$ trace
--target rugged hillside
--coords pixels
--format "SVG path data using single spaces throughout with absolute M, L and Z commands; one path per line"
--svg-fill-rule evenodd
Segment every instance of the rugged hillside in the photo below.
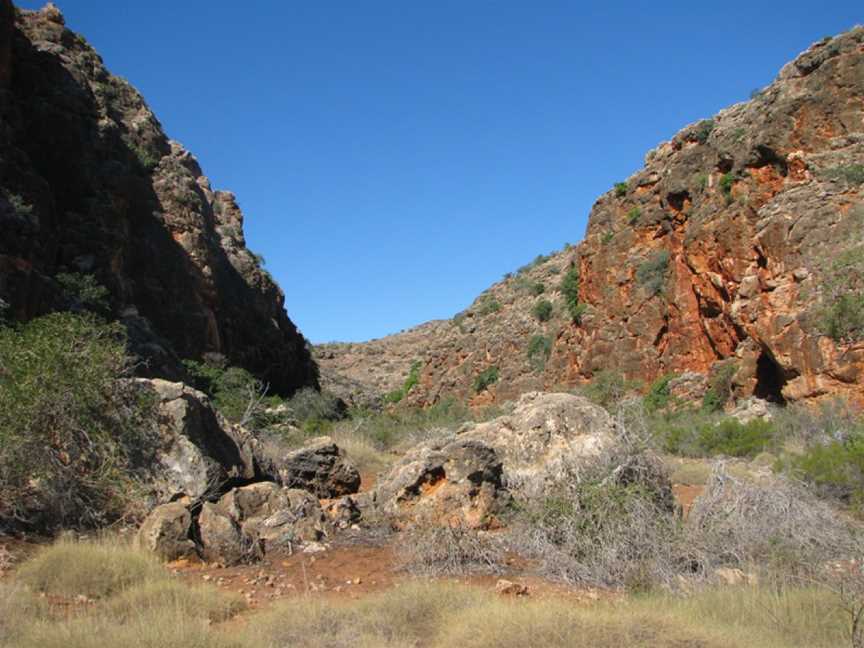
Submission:
M 268 381 L 274 390 L 286 394 L 299 386 L 317 384 L 316 369 L 303 338 L 285 313 L 283 293 L 244 244 L 243 215 L 232 193 L 213 190 L 194 157 L 179 144 L 168 139 L 141 95 L 124 80 L 110 74 L 97 53 L 78 35 L 66 28 L 60 11 L 50 4 L 40 12 L 16 11 L 8 0 L 0 0 L 0 230 L 0 298 L 8 304 L 15 319 L 27 319 L 87 295 L 89 274 L 110 291 L 108 310 L 128 324 L 137 350 L 149 360 L 152 374 L 176 374 L 176 357 L 195 357 L 217 352 Z
M 782 69 L 776 80 L 751 99 L 685 129 L 647 154 L 644 168 L 600 197 L 592 209 L 584 242 L 544 258 L 486 290 L 470 308 L 449 323 L 436 323 L 365 345 L 331 346 L 317 350 L 322 369 L 327 374 L 349 373 L 367 384 L 391 387 L 404 378 L 411 360 L 423 361 L 419 382 L 407 399 L 429 404 L 449 395 L 473 398 L 475 403 L 507 399 L 533 388 L 580 384 L 606 368 L 647 383 L 664 374 L 691 372 L 707 375 L 729 365 L 737 395 L 755 395 L 777 401 L 845 395 L 864 400 L 864 317 L 862 236 L 864 221 L 864 28 L 816 44 Z M 559 286 L 572 267 L 578 275 L 579 322 L 573 321 Z M 401 361 L 384 365 L 378 358 L 400 348 Z M 548 321 L 536 310 L 543 300 L 552 304 Z

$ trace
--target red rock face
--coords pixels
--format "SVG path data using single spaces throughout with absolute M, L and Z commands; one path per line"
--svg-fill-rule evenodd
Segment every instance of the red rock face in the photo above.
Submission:
M 690 126 L 649 153 L 644 168 L 626 181 L 626 188 L 602 195 L 593 207 L 584 240 L 491 287 L 455 322 L 430 328 L 413 356 L 423 362 L 419 385 L 409 394 L 409 402 L 429 405 L 451 395 L 481 404 L 510 399 L 527 390 L 577 385 L 608 369 L 647 384 L 665 373 L 710 373 L 718 362 L 735 362 L 734 386 L 739 395 L 754 394 L 774 400 L 809 400 L 838 395 L 864 401 L 864 343 L 828 338 L 820 320 L 833 299 L 827 278 L 839 254 L 864 246 L 864 208 L 860 178 L 836 173 L 864 163 L 864 29 L 858 29 L 815 45 L 783 69 L 777 79 L 755 99 L 726 109 L 709 121 Z M 580 324 L 571 323 L 559 288 L 563 274 L 572 265 L 580 271 L 579 301 L 588 305 Z M 488 367 L 499 368 L 499 381 L 477 393 L 475 378 Z M 550 300 L 554 308 L 552 319 L 542 323 L 530 314 L 539 300 Z M 550 345 L 549 358 L 529 357 L 533 338 L 544 338 Z M 324 373 L 339 370 L 338 358 L 320 360 Z M 399 345 L 404 335 L 376 341 L 376 348 Z M 386 373 L 387 367 L 369 366 L 370 374 Z M 363 375 L 364 367 L 354 366 L 355 376 Z M 542 295 L 531 292 L 542 283 Z
M 300 386 L 317 385 L 317 371 L 302 337 L 285 312 L 283 293 L 244 245 L 242 214 L 232 194 L 213 190 L 194 157 L 179 144 L 169 140 L 140 94 L 126 82 L 110 74 L 95 51 L 80 37 L 66 28 L 61 13 L 51 5 L 38 12 L 19 12 L 14 38 L 8 38 L 10 4 L 0 0 L 0 84 L 7 78 L 8 88 L 0 106 L 0 259 L 0 297 L 11 306 L 12 316 L 23 320 L 68 304 L 56 277 L 58 273 L 91 274 L 111 293 L 111 314 L 127 323 L 134 348 L 149 362 L 149 374 L 177 378 L 178 358 L 197 358 L 215 352 L 261 376 L 276 393 L 289 393 Z

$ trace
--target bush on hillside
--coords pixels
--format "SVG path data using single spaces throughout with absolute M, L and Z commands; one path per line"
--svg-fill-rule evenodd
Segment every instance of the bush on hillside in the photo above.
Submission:
M 734 377 L 737 372 L 737 365 L 733 362 L 729 362 L 714 367 L 709 378 L 707 391 L 703 396 L 702 409 L 707 412 L 717 412 L 722 411 L 733 395 Z
M 541 335 L 535 335 L 530 339 L 527 352 L 529 363 L 534 371 L 542 371 L 551 353 L 552 347 L 552 342 L 549 337 Z
M 579 302 L 579 290 L 580 278 L 578 269 L 574 266 L 570 266 L 562 281 L 560 288 L 565 300 L 565 304 L 569 315 L 574 323 L 579 324 L 586 309 L 586 305 Z
M 553 304 L 549 301 L 544 299 L 537 302 L 532 309 L 532 313 L 539 322 L 547 322 L 551 317 L 554 309 Z
M 779 443 L 779 432 L 772 423 L 758 419 L 743 423 L 731 417 L 717 421 L 710 418 L 701 421 L 690 413 L 672 419 L 659 426 L 658 436 L 664 450 L 671 454 L 693 457 L 709 457 L 721 455 L 731 457 L 754 457 L 762 452 L 775 450 Z
M 670 384 L 671 380 L 675 377 L 674 374 L 665 374 L 653 382 L 650 387 L 648 393 L 644 396 L 643 400 L 646 410 L 650 413 L 666 408 L 669 404 L 671 399 Z
M 495 366 L 491 366 L 479 373 L 474 382 L 474 389 L 475 393 L 480 393 L 488 389 L 492 385 L 498 381 L 499 377 L 499 369 Z
M 118 324 L 105 324 L 92 315 L 55 313 L 16 327 L 0 327 L 0 510 L 38 525 L 52 527 L 78 527 L 102 525 L 123 515 L 134 502 L 134 467 L 150 464 L 157 440 L 150 422 L 151 404 L 131 382 L 122 379 L 130 375 L 130 362 L 126 354 L 124 331 Z M 32 516 L 35 510 L 41 511 L 38 520 Z
M 670 254 L 668 250 L 659 250 L 654 252 L 641 264 L 637 267 L 636 274 L 636 280 L 643 287 L 650 296 L 655 296 L 660 294 L 665 286 L 669 270 Z

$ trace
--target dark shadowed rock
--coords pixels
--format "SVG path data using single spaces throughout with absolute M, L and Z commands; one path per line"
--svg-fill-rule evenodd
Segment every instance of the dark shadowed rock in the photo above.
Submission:
M 110 291 L 110 313 L 115 316 L 131 308 L 148 321 L 159 338 L 169 341 L 173 350 L 141 344 L 135 349 L 150 366 L 150 374 L 177 379 L 182 368 L 165 364 L 176 356 L 197 359 L 210 352 L 223 354 L 231 364 L 244 367 L 268 384 L 272 393 L 286 394 L 304 386 L 317 386 L 317 370 L 303 338 L 284 311 L 284 294 L 245 244 L 242 213 L 233 195 L 213 189 L 192 154 L 168 137 L 140 94 L 122 78 L 113 76 L 85 40 L 65 27 L 62 15 L 53 4 L 38 12 L 21 11 L 10 38 L 10 1 L 0 0 L 0 122 L 0 231 L 0 298 L 9 303 L 11 316 L 22 321 L 66 305 L 69 300 L 54 277 L 59 273 L 90 274 Z
M 279 478 L 282 484 L 289 488 L 298 488 L 310 491 L 320 498 L 332 498 L 357 492 L 361 481 L 359 472 L 348 460 L 343 450 L 336 445 L 329 437 L 320 437 L 309 441 L 304 447 L 286 454 L 277 462 Z

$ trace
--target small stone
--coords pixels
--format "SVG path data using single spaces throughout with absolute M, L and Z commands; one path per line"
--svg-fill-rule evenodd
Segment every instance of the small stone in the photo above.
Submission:
M 522 584 L 513 582 L 505 579 L 499 579 L 496 584 L 495 589 L 496 593 L 507 596 L 527 596 L 529 592 L 528 586 Z

